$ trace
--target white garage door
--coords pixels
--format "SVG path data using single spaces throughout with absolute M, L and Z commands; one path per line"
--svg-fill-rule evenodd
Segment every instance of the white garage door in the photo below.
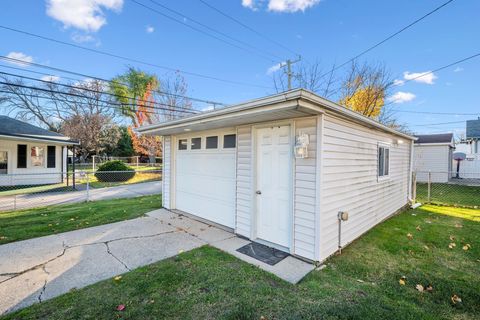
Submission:
M 176 209 L 183 211 L 234 229 L 235 220 L 235 135 L 212 135 L 194 136 L 177 139 L 176 172 Z

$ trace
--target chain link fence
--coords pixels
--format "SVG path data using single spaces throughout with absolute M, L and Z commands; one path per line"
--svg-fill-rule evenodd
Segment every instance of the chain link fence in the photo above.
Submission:
M 20 210 L 53 205 L 108 199 L 123 198 L 161 193 L 161 185 L 162 171 L 155 168 L 148 170 L 114 171 L 107 172 L 101 171 L 92 172 L 84 171 L 51 173 L 11 174 L 0 174 L 0 212 Z
M 414 173 L 415 188 L 416 200 L 421 203 L 427 203 L 477 208 L 480 208 L 480 178 L 477 173 L 472 173 L 464 172 L 460 175 L 455 172 L 431 172 L 419 171 Z
M 121 161 L 128 165 L 136 170 L 147 170 L 156 169 L 160 170 L 162 167 L 162 157 L 152 157 L 134 156 L 126 157 L 104 156 L 96 156 L 96 155 L 81 162 L 75 162 L 75 167 L 76 171 L 86 171 L 93 172 L 97 170 L 99 166 L 106 162 L 116 160 Z M 68 165 L 69 171 L 73 171 L 74 164 L 70 163 Z

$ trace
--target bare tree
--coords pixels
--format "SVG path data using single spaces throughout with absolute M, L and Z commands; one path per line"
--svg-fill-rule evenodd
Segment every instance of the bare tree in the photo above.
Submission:
M 334 70 L 334 66 L 326 70 L 322 68 L 320 62 L 316 61 L 312 63 L 304 62 L 303 61 L 292 66 L 292 84 L 293 88 L 303 88 L 318 94 L 326 98 L 332 97 L 334 95 L 339 91 L 336 87 L 337 79 Z M 272 80 L 274 84 L 274 87 L 277 92 L 283 92 L 287 90 L 288 76 L 284 69 L 286 64 L 282 63 L 279 70 L 272 74 Z
M 155 100 L 159 102 L 164 109 L 158 111 L 152 120 L 159 121 L 171 120 L 185 116 L 185 111 L 191 110 L 193 107 L 192 102 L 186 95 L 188 92 L 188 86 L 183 76 L 178 72 L 171 76 L 167 76 L 160 80 L 160 87 L 161 93 L 157 92 Z
M 21 80 L 2 77 L 3 84 L 0 89 L 6 93 L 0 106 L 11 116 L 27 121 L 36 123 L 52 131 L 58 131 L 81 141 L 81 146 L 77 150 L 84 157 L 99 152 L 117 141 L 120 137 L 113 128 L 116 117 L 115 106 L 111 101 L 110 96 L 105 93 L 107 84 L 97 80 L 89 80 L 78 83 L 71 83 L 66 86 L 53 82 L 46 82 L 40 85 L 31 85 Z

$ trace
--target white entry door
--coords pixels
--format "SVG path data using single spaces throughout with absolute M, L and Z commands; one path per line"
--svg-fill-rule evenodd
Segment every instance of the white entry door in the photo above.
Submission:
M 290 247 L 292 216 L 292 150 L 290 134 L 290 126 L 276 126 L 276 127 L 257 129 L 256 158 L 257 164 L 256 198 L 257 208 L 256 214 L 257 218 L 257 238 L 288 248 Z

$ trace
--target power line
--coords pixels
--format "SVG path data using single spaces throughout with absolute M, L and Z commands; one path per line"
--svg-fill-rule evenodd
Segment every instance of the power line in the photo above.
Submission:
M 284 49 L 297 56 L 302 56 L 298 53 L 297 53 L 285 45 L 281 43 L 276 41 L 252 28 L 239 20 L 221 10 L 207 2 L 203 0 L 198 0 L 206 6 L 222 15 L 227 18 L 233 21 L 239 25 L 259 36 L 268 41 Z
M 433 112 L 423 111 L 403 110 L 391 110 L 395 112 L 405 113 L 420 114 L 439 115 L 449 115 L 468 116 L 475 116 L 480 115 L 480 111 L 479 113 L 464 113 L 444 112 Z
M 112 93 L 79 86 L 71 85 L 60 83 L 44 80 L 34 78 L 15 74 L 0 71 L 0 74 L 16 77 L 23 79 L 28 79 L 28 80 L 40 82 L 48 84 L 53 84 L 68 88 L 70 89 L 79 90 L 100 94 L 111 96 L 117 98 L 124 98 L 134 100 L 134 98 L 127 96 L 119 95 Z M 173 107 L 172 105 L 164 104 L 166 103 L 156 102 L 140 99 L 138 99 L 135 101 L 157 105 Z M 192 110 L 184 107 L 175 106 L 176 109 Z M 120 103 L 120 105 L 127 105 L 129 104 Z M 136 106 L 134 103 L 130 105 Z M 150 106 L 151 109 L 155 107 Z
M 452 124 L 465 123 L 465 121 L 455 121 L 451 122 L 436 123 L 422 124 L 414 124 L 408 125 L 413 127 L 422 126 L 430 126 L 447 125 Z
M 403 32 L 419 22 L 446 6 L 456 0 L 449 0 L 444 3 L 421 17 L 415 20 L 409 24 L 377 43 L 361 52 L 343 63 L 333 68 L 328 72 L 319 76 L 322 78 L 327 75 L 336 70 L 352 62 L 361 56 L 369 52 Z
M 85 98 L 85 96 L 83 95 L 55 90 L 53 90 L 31 86 L 20 84 L 13 83 L 9 82 L 0 81 L 0 84 L 5 85 L 12 86 L 20 88 L 29 89 L 49 93 L 55 93 L 68 96 L 80 98 Z M 192 114 L 196 114 L 197 112 L 193 110 L 191 111 L 175 110 L 176 106 L 169 105 L 165 104 L 166 108 L 158 107 L 154 107 L 150 106 L 149 108 L 154 109 L 166 111 L 173 111 Z M 110 106 L 116 106 L 120 108 L 116 109 L 121 109 L 120 107 L 129 106 L 137 106 L 132 104 L 124 104 L 112 103 L 111 101 L 107 101 L 99 99 L 96 99 L 96 101 L 108 104 Z M 39 96 L 39 98 L 50 99 L 49 97 Z M 8 93 L 14 94 L 16 93 L 10 92 L 5 92 Z M 73 101 L 69 101 L 70 103 Z M 64 100 L 67 101 L 69 100 Z
M 242 50 L 259 55 L 260 56 L 267 59 L 272 62 L 275 61 L 264 55 L 265 53 L 270 56 L 274 57 L 277 59 L 283 59 L 276 55 L 266 51 L 260 49 L 244 41 L 235 38 L 221 31 L 215 29 L 195 19 L 185 15 L 180 12 L 170 8 L 158 2 L 153 0 L 148 0 L 152 3 L 166 10 L 191 21 L 202 27 L 222 36 L 257 51 L 262 53 L 260 54 L 236 45 L 217 37 L 210 34 L 192 26 L 182 20 L 179 20 L 175 18 L 158 11 L 146 5 L 135 0 L 130 0 L 140 6 L 180 24 L 213 38 Z
M 36 38 L 55 43 L 91 52 L 102 55 L 107 56 L 126 61 L 136 63 L 170 71 L 183 73 L 183 74 L 197 77 L 226 83 L 244 86 L 254 87 L 266 89 L 273 89 L 267 86 L 257 85 L 239 81 L 220 78 L 216 77 L 193 72 L 186 71 L 145 61 L 116 54 L 96 49 L 86 47 L 52 38 L 22 30 L 17 29 L 2 25 L 0 25 L 0 28 L 6 30 Z
M 122 82 L 114 80 L 110 80 L 82 73 L 75 72 L 68 70 L 36 63 L 30 62 L 27 65 L 36 67 L 74 75 L 79 76 L 85 78 L 90 78 L 96 80 L 115 84 L 119 84 L 129 86 L 129 84 Z M 219 102 L 197 98 L 192 97 L 184 95 L 177 94 L 165 92 L 157 89 L 158 90 L 150 90 L 150 92 L 154 92 L 161 95 L 184 98 L 194 101 L 201 102 L 209 104 L 227 106 L 226 104 Z M 44 75 L 53 76 L 53 75 L 36 71 L 28 70 L 11 66 L 2 66 L 12 69 L 19 70 L 27 72 L 40 74 Z M 1 59 L 15 63 L 21 63 L 26 64 L 25 61 L 0 55 L 0 59 Z M 72 80 L 77 81 L 82 81 L 82 79 L 69 78 L 62 75 L 63 78 Z
M 53 101 L 69 103 L 73 103 L 83 105 L 90 105 L 92 104 L 88 102 L 78 101 L 72 101 L 67 99 L 63 99 L 59 97 L 50 97 L 28 93 L 22 92 L 22 94 L 31 98 L 35 98 L 49 100 Z M 1 90 L 0 89 L 0 93 L 12 95 L 19 95 L 16 93 L 11 91 Z M 113 103 L 109 103 L 108 107 L 105 108 L 107 108 L 120 110 L 121 108 L 117 107 L 117 105 Z M 44 110 L 52 111 L 52 109 L 44 107 L 41 108 Z M 146 113 L 152 114 L 156 114 L 155 113 L 150 111 L 146 111 Z M 101 102 L 103 101 L 98 101 Z
M 425 72 L 413 78 L 403 81 L 401 85 L 402 85 L 408 82 L 416 80 L 425 76 L 429 74 L 431 74 L 453 66 L 460 63 L 473 59 L 480 56 L 480 52 L 478 53 L 465 58 L 463 58 L 447 65 L 440 67 L 431 71 Z

